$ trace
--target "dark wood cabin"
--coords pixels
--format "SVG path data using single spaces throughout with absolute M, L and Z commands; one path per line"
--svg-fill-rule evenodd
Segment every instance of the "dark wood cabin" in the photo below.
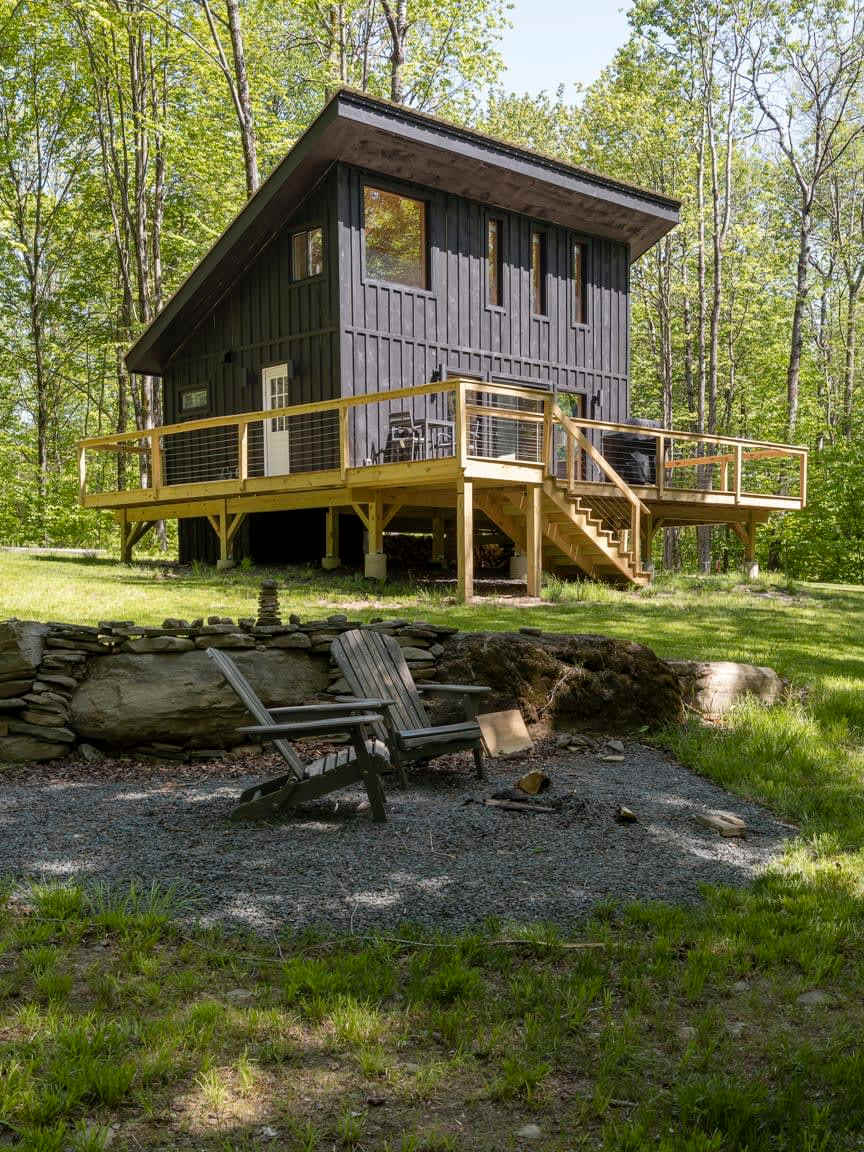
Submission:
M 621 423 L 629 417 L 629 268 L 633 261 L 678 221 L 678 202 L 343 88 L 338 92 L 127 355 L 129 370 L 162 377 L 166 423 L 401 389 L 455 376 L 520 385 L 556 394 L 569 412 L 594 419 Z M 250 513 L 238 535 L 238 551 L 262 562 L 318 560 L 322 556 L 323 511 L 302 509 Z M 357 463 L 379 460 L 387 445 L 394 408 L 418 422 L 447 421 L 439 395 L 424 395 L 351 410 L 351 455 Z M 329 468 L 338 446 L 337 413 L 313 413 L 291 436 L 292 471 Z M 205 517 L 180 520 L 181 560 L 215 560 L 219 543 Z M 260 424 L 249 444 L 250 468 L 265 471 L 279 439 L 275 421 Z M 182 481 L 187 465 L 181 438 L 165 461 L 167 483 Z M 343 551 L 360 553 L 360 526 L 343 528 Z M 218 479 L 220 430 L 213 430 L 213 479 Z M 201 479 L 201 435 L 187 451 L 195 454 Z

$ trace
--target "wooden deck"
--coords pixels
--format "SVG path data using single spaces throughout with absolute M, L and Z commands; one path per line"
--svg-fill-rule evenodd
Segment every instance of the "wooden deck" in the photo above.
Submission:
M 650 579 L 642 563 L 654 533 L 663 526 L 728 522 L 744 539 L 747 558 L 753 562 L 755 529 L 773 512 L 799 510 L 806 502 L 807 448 L 569 417 L 547 392 L 462 379 L 350 398 L 199 420 L 83 440 L 78 447 L 81 505 L 109 510 L 119 521 L 124 558 L 157 519 L 207 517 L 220 543 L 220 564 L 229 565 L 236 534 L 247 514 L 308 507 L 328 510 L 325 568 L 339 564 L 337 512 L 355 512 L 368 532 L 366 575 L 384 576 L 383 533 L 405 516 L 428 518 L 436 559 L 443 560 L 445 523 L 455 532 L 459 595 L 473 596 L 473 541 L 475 509 L 507 535 L 523 556 L 529 595 L 538 595 L 542 568 L 638 584 Z M 429 396 L 437 418 L 413 419 L 412 400 Z M 366 445 L 364 459 L 357 459 L 357 443 Z

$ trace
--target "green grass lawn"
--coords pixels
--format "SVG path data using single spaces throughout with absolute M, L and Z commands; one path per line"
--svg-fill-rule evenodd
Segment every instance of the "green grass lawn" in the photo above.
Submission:
M 529 609 L 495 601 L 466 608 L 400 587 L 377 592 L 349 579 L 332 581 L 298 573 L 282 595 L 283 610 L 314 616 L 343 604 L 355 615 L 406 613 L 472 628 L 507 629 L 527 622 L 553 630 L 597 632 L 640 640 L 667 657 L 725 658 L 772 664 L 801 690 L 797 698 L 771 711 L 742 706 L 722 728 L 696 722 L 657 736 L 680 759 L 741 795 L 760 800 L 800 829 L 782 863 L 747 892 L 710 891 L 699 910 L 682 910 L 654 903 L 600 910 L 576 937 L 490 924 L 470 936 L 435 941 L 409 929 L 378 940 L 266 940 L 181 930 L 166 894 L 49 887 L 33 890 L 29 910 L 10 898 L 0 914 L 0 1141 L 25 1150 L 126 1148 L 253 1149 L 495 1150 L 524 1147 L 516 1132 L 533 1122 L 542 1132 L 529 1146 L 547 1151 L 659 1149 L 665 1152 L 810 1152 L 864 1148 L 864 903 L 864 588 L 805 585 L 761 598 L 730 578 L 668 580 L 643 595 L 552 585 L 543 604 Z M 109 616 L 159 623 L 164 616 L 250 615 L 261 572 L 187 573 L 0 554 L 0 615 L 93 621 Z M 816 989 L 825 1003 L 798 1002 Z

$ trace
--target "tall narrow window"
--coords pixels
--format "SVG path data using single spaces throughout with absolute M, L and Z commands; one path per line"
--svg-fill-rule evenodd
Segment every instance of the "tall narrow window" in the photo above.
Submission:
M 573 247 L 572 264 L 573 318 L 575 324 L 587 324 L 587 317 L 586 266 L 587 262 L 587 255 L 586 244 L 579 242 L 574 242 Z
M 427 206 L 425 201 L 366 185 L 364 189 L 364 213 L 366 272 L 370 278 L 421 289 L 428 288 L 427 265 Z
M 495 307 L 503 307 L 503 262 L 502 239 L 502 220 L 495 218 L 489 218 L 487 222 L 487 265 L 488 287 L 488 304 Z
M 535 315 L 546 315 L 547 310 L 546 299 L 546 233 L 535 229 L 531 236 L 531 274 L 532 308 Z
M 293 234 L 292 239 L 292 252 L 291 257 L 292 265 L 291 274 L 292 280 L 296 281 L 320 275 L 323 271 L 323 230 L 319 227 L 304 230 Z

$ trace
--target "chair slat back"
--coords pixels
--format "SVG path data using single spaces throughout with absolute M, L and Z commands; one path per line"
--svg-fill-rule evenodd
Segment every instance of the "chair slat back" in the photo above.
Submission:
M 276 722 L 232 659 L 224 651 L 213 648 L 207 648 L 207 655 L 214 663 L 250 713 L 259 724 L 271 724 Z M 271 741 L 298 779 L 302 779 L 304 775 L 304 765 L 289 741 L 282 739 Z
M 370 629 L 345 632 L 333 641 L 331 651 L 353 694 L 360 697 L 393 699 L 394 703 L 391 714 L 400 731 L 429 727 L 429 719 L 397 640 L 391 636 Z M 387 733 L 384 725 L 379 725 L 379 738 L 386 739 Z

